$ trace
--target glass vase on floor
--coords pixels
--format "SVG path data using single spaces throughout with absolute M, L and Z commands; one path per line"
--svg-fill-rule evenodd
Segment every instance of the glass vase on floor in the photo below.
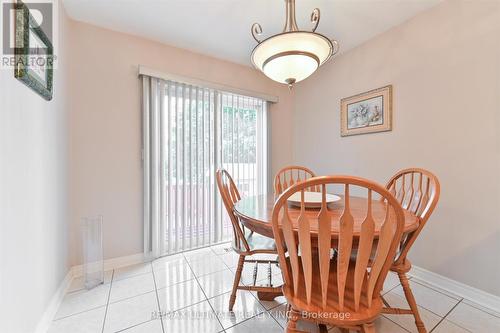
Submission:
M 100 215 L 96 217 L 86 217 L 82 218 L 82 234 L 83 256 L 84 259 L 83 264 L 83 270 L 84 284 L 86 289 L 91 289 L 99 285 L 104 283 L 103 254 L 102 237 L 103 217 Z

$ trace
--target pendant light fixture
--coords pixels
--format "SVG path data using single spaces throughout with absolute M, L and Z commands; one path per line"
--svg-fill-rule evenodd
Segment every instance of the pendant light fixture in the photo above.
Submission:
M 295 83 L 303 80 L 311 75 L 323 64 L 339 51 L 338 42 L 315 32 L 318 26 L 320 19 L 320 10 L 316 7 L 311 14 L 311 21 L 313 25 L 312 31 L 302 31 L 297 27 L 295 12 L 295 0 L 285 0 L 286 6 L 286 20 L 283 32 L 270 37 L 262 41 L 257 38 L 263 33 L 260 24 L 254 23 L 251 28 L 252 36 L 258 43 L 252 53 L 251 58 L 253 65 L 267 76 L 273 80 L 281 83 L 288 84 L 290 88 Z

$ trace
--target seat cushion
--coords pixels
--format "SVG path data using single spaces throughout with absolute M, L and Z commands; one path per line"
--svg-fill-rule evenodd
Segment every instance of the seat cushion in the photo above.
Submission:
M 301 260 L 299 260 L 300 271 L 298 283 L 298 292 L 295 296 L 291 286 L 283 285 L 283 292 L 288 302 L 291 303 L 294 309 L 305 312 L 310 316 L 315 316 L 318 318 L 322 318 L 321 322 L 334 325 L 338 324 L 347 325 L 354 325 L 375 320 L 379 315 L 383 306 L 382 300 L 378 294 L 372 301 L 371 307 L 368 305 L 366 275 L 363 285 L 359 310 L 355 311 L 354 302 L 354 273 L 355 261 L 351 262 L 348 270 L 344 300 L 344 309 L 340 310 L 338 299 L 337 272 L 337 262 L 333 259 L 330 264 L 330 272 L 329 276 L 327 306 L 323 309 L 322 301 L 321 284 L 319 270 L 319 264 L 317 260 L 313 263 L 312 290 L 311 304 L 307 304 L 306 290 L 305 286 Z M 289 275 L 292 279 L 292 273 L 290 269 Z M 289 263 L 286 267 L 290 267 Z
M 275 252 L 277 251 L 276 246 L 274 239 L 263 236 L 255 232 L 252 232 L 248 230 L 246 230 L 245 235 L 245 237 L 249 246 L 251 251 L 260 250 L 271 251 Z

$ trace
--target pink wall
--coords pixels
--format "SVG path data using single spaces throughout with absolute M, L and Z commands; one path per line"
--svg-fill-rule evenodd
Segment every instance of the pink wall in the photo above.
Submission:
M 143 247 L 142 202 L 141 133 L 140 84 L 137 74 L 139 64 L 157 70 L 278 96 L 280 101 L 271 107 L 271 132 L 272 166 L 273 172 L 291 161 L 292 149 L 290 143 L 292 139 L 292 94 L 285 86 L 274 83 L 252 68 L 220 60 L 133 36 L 108 30 L 83 23 L 71 21 L 71 73 L 70 154 L 71 219 L 70 224 L 70 265 L 81 264 L 81 252 L 79 223 L 82 216 L 100 214 L 104 215 L 104 246 L 105 258 L 110 258 L 140 253 Z
M 500 253 L 500 229 L 498 221 L 498 207 L 500 200 L 500 38 L 500 2 L 450 0 L 422 13 L 335 59 L 307 80 L 298 84 L 295 91 L 294 115 L 295 133 L 294 157 L 296 162 L 304 164 L 321 174 L 347 173 L 364 176 L 384 183 L 396 170 L 407 167 L 420 166 L 432 170 L 440 178 L 442 189 L 440 203 L 409 255 L 413 263 L 431 271 L 500 296 L 500 267 L 498 259 L 492 264 L 491 257 Z M 342 98 L 383 86 L 393 84 L 393 130 L 389 132 L 345 137 L 340 137 L 339 106 Z M 298 133 L 317 133 L 299 137 Z

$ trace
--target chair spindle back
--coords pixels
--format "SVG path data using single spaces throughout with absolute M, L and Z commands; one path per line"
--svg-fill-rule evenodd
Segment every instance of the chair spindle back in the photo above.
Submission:
M 417 216 L 420 220 L 419 227 L 414 231 L 403 237 L 398 257 L 396 263 L 402 263 L 406 258 L 408 252 L 431 215 L 435 208 L 439 199 L 440 193 L 440 184 L 438 179 L 434 174 L 427 170 L 419 168 L 408 168 L 400 171 L 393 176 L 385 186 L 396 198 L 399 201 L 403 208 L 408 210 Z
M 346 308 L 357 312 L 362 301 L 371 306 L 373 298 L 378 297 L 384 281 L 395 255 L 403 230 L 405 216 L 400 204 L 384 187 L 366 179 L 348 176 L 325 176 L 312 178 L 288 188 L 278 199 L 273 208 L 272 224 L 284 280 L 284 286 L 293 292 L 296 298 L 300 283 L 305 288 L 307 305 L 311 305 L 313 288 L 320 288 L 313 293 L 321 296 L 322 309 L 326 308 L 330 296 L 328 292 L 332 269 L 336 270 L 336 280 L 338 294 L 336 307 L 343 312 Z M 366 216 L 361 225 L 359 240 L 354 237 L 354 221 L 351 211 L 350 187 L 366 189 L 368 198 L 366 209 Z M 333 226 L 338 232 L 338 237 L 332 238 L 332 212 L 328 207 L 326 201 L 327 185 L 340 185 L 343 189 L 343 207 L 338 226 Z M 306 213 L 304 202 L 304 192 L 310 187 L 319 187 L 322 194 L 321 208 L 317 214 Z M 376 221 L 372 214 L 372 197 L 375 192 L 385 200 L 384 221 Z M 290 214 L 287 199 L 296 192 L 301 192 L 301 206 L 299 214 Z M 348 279 L 353 279 L 354 291 L 354 300 L 344 298 Z M 368 270 L 371 251 L 375 238 L 378 238 L 377 250 L 369 272 Z M 332 246 L 338 239 L 336 257 L 332 258 Z M 313 283 L 313 274 L 319 274 L 320 285 Z M 376 223 L 381 225 L 380 234 L 375 233 Z M 319 266 L 319 272 L 313 272 L 313 266 Z M 351 260 L 353 253 L 357 253 L 354 262 Z M 352 251 L 355 244 L 359 250 Z M 299 280 L 299 276 L 304 276 L 304 281 Z M 313 248 L 313 244 L 318 247 L 317 252 Z M 285 257 L 286 248 L 288 252 L 288 258 Z M 366 299 L 362 300 L 362 295 L 366 295 Z M 347 274 L 354 270 L 354 274 Z
M 278 171 L 275 177 L 274 184 L 274 189 L 276 197 L 282 193 L 287 189 L 295 184 L 306 180 L 310 178 L 316 177 L 313 171 L 305 167 L 299 166 L 288 166 Z M 319 191 L 319 188 L 311 187 L 308 191 Z
M 216 173 L 217 186 L 223 202 L 232 224 L 234 237 L 233 242 L 233 247 L 238 253 L 250 251 L 250 248 L 244 236 L 244 231 L 241 226 L 239 220 L 233 210 L 235 204 L 242 199 L 237 188 L 230 174 L 224 169 L 219 169 Z

